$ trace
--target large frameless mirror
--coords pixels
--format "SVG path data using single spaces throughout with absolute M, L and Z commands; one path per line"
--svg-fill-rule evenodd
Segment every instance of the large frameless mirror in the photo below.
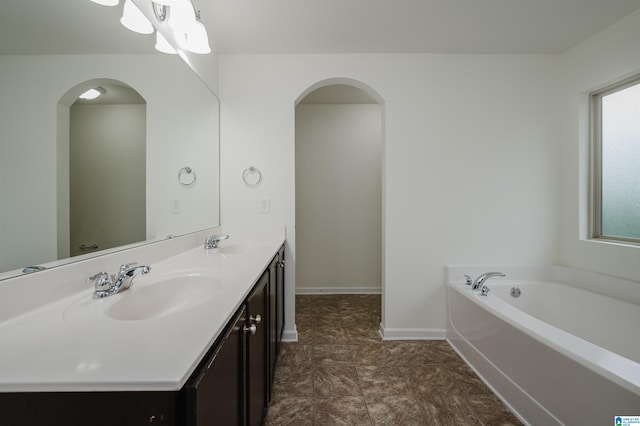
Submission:
M 44 266 L 48 268 L 129 247 L 219 225 L 219 103 L 217 98 L 179 56 L 157 53 L 154 48 L 155 39 L 133 33 L 119 24 L 121 8 L 104 7 L 89 1 L 5 0 L 0 18 L 0 195 L 3 207 L 0 211 L 0 280 L 19 275 L 28 266 Z M 95 100 L 77 100 L 87 89 L 97 89 L 100 94 Z

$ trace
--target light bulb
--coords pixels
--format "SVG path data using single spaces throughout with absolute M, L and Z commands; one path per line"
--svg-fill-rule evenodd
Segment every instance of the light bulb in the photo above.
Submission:
M 125 0 L 122 17 L 120 21 L 125 27 L 132 31 L 142 34 L 153 34 L 154 29 L 151 23 L 138 7 L 130 0 Z
M 92 88 L 90 89 L 78 96 L 81 99 L 87 100 L 91 100 L 96 98 L 105 93 L 104 89 L 100 87 L 96 87 L 98 88 Z
M 187 33 L 196 23 L 196 16 L 195 11 L 190 2 L 182 2 L 170 6 L 169 11 L 169 23 L 178 33 Z

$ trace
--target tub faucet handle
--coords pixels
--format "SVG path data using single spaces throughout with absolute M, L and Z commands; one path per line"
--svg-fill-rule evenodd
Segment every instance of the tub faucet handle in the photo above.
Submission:
M 466 274 L 464 274 L 465 280 L 466 280 L 465 283 L 467 285 L 472 285 L 472 279 L 470 275 Z

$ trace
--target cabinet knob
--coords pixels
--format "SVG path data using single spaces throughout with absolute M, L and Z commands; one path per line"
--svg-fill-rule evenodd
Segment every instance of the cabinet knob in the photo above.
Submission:
M 255 323 L 255 324 L 259 324 L 262 322 L 262 318 L 261 315 L 257 314 L 259 315 L 249 317 L 249 321 Z
M 245 332 L 249 332 L 249 334 L 253 335 L 256 333 L 257 329 L 256 325 L 254 324 L 253 324 L 249 326 L 244 326 L 244 328 L 243 328 Z

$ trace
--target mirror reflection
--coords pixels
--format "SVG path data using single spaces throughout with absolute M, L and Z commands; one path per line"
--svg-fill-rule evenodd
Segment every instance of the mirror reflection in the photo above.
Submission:
M 71 105 L 69 117 L 69 220 L 70 255 L 75 256 L 146 240 L 146 102 L 138 92 L 124 83 L 115 81 L 95 81 L 92 87 L 83 94 Z M 68 257 L 69 253 L 59 253 L 59 257 Z M 59 189 L 58 198 L 64 200 Z M 87 92 L 90 99 L 82 98 Z
M 108 16 L 109 10 L 90 2 L 55 1 L 56 8 L 65 9 L 75 21 L 84 12 L 83 25 L 70 25 L 61 18 L 59 22 L 50 14 L 49 0 L 8 0 L 6 13 L 0 20 L 0 37 L 9 28 L 16 31 L 28 30 L 25 38 L 16 33 L 0 42 L 0 195 L 3 207 L 0 211 L 0 280 L 20 273 L 29 265 L 55 266 L 70 261 L 94 256 L 135 243 L 154 241 L 215 226 L 219 223 L 218 155 L 219 105 L 217 98 L 178 56 L 154 53 L 152 45 L 142 46 L 138 35 L 119 27 L 118 18 Z M 95 86 L 105 89 L 104 95 L 126 88 L 137 93 L 137 102 L 105 96 L 101 102 L 77 101 L 80 94 Z M 112 32 L 100 35 L 109 42 L 99 42 L 95 52 L 88 51 L 87 39 L 95 39 L 91 19 L 96 21 L 114 20 Z M 71 41 L 70 30 L 79 31 L 77 52 L 72 52 L 73 42 L 64 43 L 54 37 L 53 24 L 61 25 L 59 36 Z M 198 179 L 191 185 L 181 185 L 178 174 L 187 166 Z M 115 41 L 124 42 L 116 52 Z M 101 119 L 99 110 L 110 111 Z M 46 28 L 37 27 L 48 19 Z M 25 54 L 16 51 L 21 44 Z

